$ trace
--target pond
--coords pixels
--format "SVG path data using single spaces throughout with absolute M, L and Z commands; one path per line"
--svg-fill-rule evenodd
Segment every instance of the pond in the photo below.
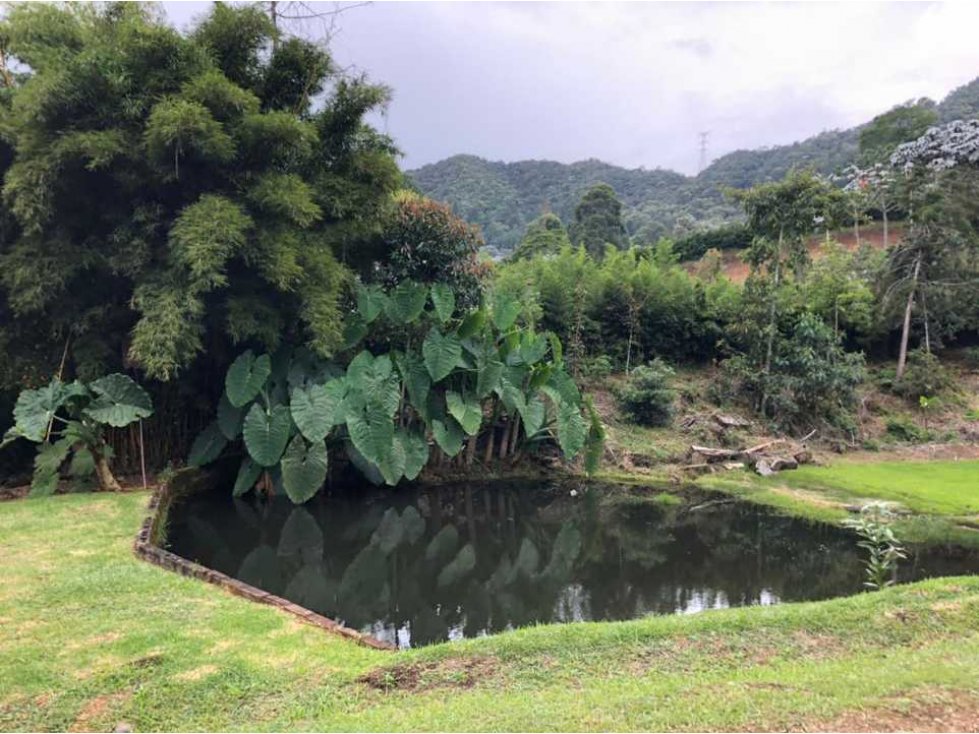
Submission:
M 691 613 L 706 609 L 819 599 L 859 593 L 863 579 L 862 555 L 852 534 L 837 527 L 781 516 L 764 507 L 702 492 L 662 493 L 652 489 L 580 483 L 573 485 L 506 481 L 383 490 L 323 493 L 301 507 L 292 505 L 286 497 L 233 499 L 228 488 L 191 496 L 170 508 L 167 539 L 171 551 L 403 648 L 487 634 L 537 623 L 631 619 L 653 614 Z M 977 572 L 979 553 L 932 549 L 915 553 L 899 570 L 900 581 Z

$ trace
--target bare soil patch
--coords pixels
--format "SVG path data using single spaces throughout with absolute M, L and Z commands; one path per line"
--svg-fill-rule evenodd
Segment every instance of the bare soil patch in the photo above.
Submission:
M 926 689 L 910 692 L 904 696 L 887 698 L 883 705 L 846 712 L 831 720 L 808 723 L 800 728 L 807 731 L 884 732 L 979 732 L 979 693 L 938 689 Z
M 388 692 L 400 691 L 413 692 L 447 688 L 462 689 L 471 688 L 479 682 L 493 678 L 499 669 L 499 662 L 494 657 L 453 657 L 438 661 L 426 663 L 405 663 L 390 667 L 377 668 L 360 677 L 358 681 L 373 689 Z
M 129 690 L 116 693 L 98 696 L 91 699 L 80 710 L 69 730 L 73 732 L 81 732 L 92 731 L 97 722 L 103 718 L 109 711 L 119 708 L 133 696 Z

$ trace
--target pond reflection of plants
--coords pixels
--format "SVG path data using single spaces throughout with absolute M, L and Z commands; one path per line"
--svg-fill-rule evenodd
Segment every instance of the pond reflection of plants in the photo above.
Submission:
M 298 508 L 281 499 L 203 497 L 173 508 L 170 538 L 175 551 L 271 592 L 389 640 L 412 645 L 486 633 L 539 622 L 627 618 L 713 607 L 825 598 L 859 592 L 863 566 L 852 535 L 840 529 L 775 515 L 757 506 L 694 497 L 674 506 L 621 490 L 593 488 L 576 497 L 544 486 L 485 483 L 382 494 L 331 494 Z M 932 559 L 908 575 L 923 575 L 944 568 Z
M 395 485 L 402 479 L 414 480 L 431 460 L 441 465 L 458 456 L 460 463 L 470 467 L 478 455 L 483 462 L 511 457 L 519 450 L 553 439 L 568 460 L 583 452 L 586 470 L 592 470 L 600 457 L 603 433 L 598 417 L 565 370 L 560 341 L 552 334 L 540 334 L 518 324 L 520 304 L 499 298 L 476 309 L 458 311 L 452 290 L 438 283 L 430 288 L 405 281 L 388 293 L 376 286 L 359 287 L 356 312 L 347 324 L 346 351 L 337 362 L 326 361 L 303 349 L 284 348 L 272 355 L 243 352 L 229 368 L 215 420 L 200 434 L 192 449 L 189 463 L 200 466 L 215 461 L 229 443 L 242 438 L 247 455 L 240 467 L 233 491 L 237 497 L 254 488 L 270 494 L 281 488 L 297 505 L 310 499 L 325 483 L 331 444 L 371 482 Z

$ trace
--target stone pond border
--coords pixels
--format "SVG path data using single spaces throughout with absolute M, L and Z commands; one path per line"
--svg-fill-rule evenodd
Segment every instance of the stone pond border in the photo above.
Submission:
M 147 508 L 148 513 L 144 520 L 132 548 L 137 557 L 164 569 L 213 584 L 231 593 L 259 603 L 267 604 L 291 615 L 301 621 L 352 640 L 362 645 L 379 650 L 396 651 L 396 646 L 347 627 L 332 619 L 323 616 L 281 597 L 269 593 L 222 573 L 183 558 L 161 547 L 159 543 L 165 526 L 167 511 L 174 498 L 169 484 L 163 484 L 152 493 Z

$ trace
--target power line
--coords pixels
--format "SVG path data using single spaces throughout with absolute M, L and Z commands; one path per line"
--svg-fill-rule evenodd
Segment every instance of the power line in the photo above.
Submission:
M 708 147 L 710 131 L 701 131 L 699 134 L 699 157 L 698 174 L 707 167 L 708 161 Z

